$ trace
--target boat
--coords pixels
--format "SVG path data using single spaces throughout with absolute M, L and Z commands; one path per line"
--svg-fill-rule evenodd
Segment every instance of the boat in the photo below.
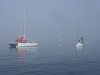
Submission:
M 81 24 L 78 24 L 77 33 L 77 39 L 76 48 L 81 47 L 85 46 L 84 45 L 84 37 L 80 37 L 79 39 L 79 25 Z
M 35 47 L 39 44 L 36 42 L 30 42 L 26 40 L 25 29 L 25 14 L 24 17 L 24 21 L 23 28 L 23 32 L 24 34 L 23 35 L 19 35 L 15 41 L 13 42 L 11 42 L 9 43 L 10 47 L 14 48 L 19 47 Z
M 30 42 L 26 40 L 24 36 L 19 36 L 16 41 L 17 42 L 16 47 L 34 47 L 38 45 L 38 43 L 31 41 Z
M 82 42 L 79 40 L 78 41 L 76 45 L 76 47 L 83 47 L 84 46 Z

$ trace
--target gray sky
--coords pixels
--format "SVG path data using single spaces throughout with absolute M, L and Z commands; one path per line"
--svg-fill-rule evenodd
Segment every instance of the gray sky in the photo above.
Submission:
M 88 39 L 91 38 L 91 40 L 98 41 L 100 38 L 99 31 L 100 33 L 100 0 L 0 0 L 0 37 L 3 43 L 4 40 L 9 41 L 10 41 L 14 40 L 17 36 L 18 35 L 22 33 L 22 29 L 24 12 L 24 7 L 26 10 L 26 34 L 28 39 L 31 39 L 39 42 L 40 41 L 45 41 L 52 42 L 51 40 L 55 39 L 54 40 L 63 38 L 63 41 L 66 40 L 65 42 L 70 42 L 71 40 L 75 40 L 76 36 L 77 28 L 77 26 L 80 20 L 80 36 L 83 36 Z

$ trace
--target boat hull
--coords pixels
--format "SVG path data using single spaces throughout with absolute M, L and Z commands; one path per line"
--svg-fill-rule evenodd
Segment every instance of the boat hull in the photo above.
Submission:
M 83 47 L 84 46 L 82 42 L 81 44 L 80 42 L 76 44 L 76 47 Z
M 18 47 L 35 47 L 39 44 L 37 43 L 19 43 L 15 46 Z

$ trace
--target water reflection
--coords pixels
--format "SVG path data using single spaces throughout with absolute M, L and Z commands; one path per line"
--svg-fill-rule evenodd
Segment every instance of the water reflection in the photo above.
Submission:
M 37 47 L 18 47 L 17 50 L 18 62 L 20 63 L 24 63 L 26 61 L 26 57 L 28 57 L 25 55 L 30 55 L 32 52 L 32 54 L 36 53 L 37 49 Z
M 75 51 L 75 64 L 76 68 L 75 66 L 76 70 L 76 73 L 79 73 L 82 69 L 83 56 L 84 51 L 83 48 L 84 47 L 77 47 Z
M 76 50 L 83 50 L 83 47 L 76 47 Z

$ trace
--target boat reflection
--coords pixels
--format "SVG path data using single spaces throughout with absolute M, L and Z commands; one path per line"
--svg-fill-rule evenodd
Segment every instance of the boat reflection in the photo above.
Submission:
M 37 47 L 18 47 L 17 50 L 18 63 L 25 63 L 26 59 L 27 56 L 25 55 L 30 55 L 31 52 L 32 54 L 36 53 L 37 49 Z
M 76 50 L 83 50 L 83 47 L 76 47 Z
M 82 68 L 81 66 L 83 65 L 83 61 L 84 53 L 84 48 L 82 47 L 77 47 L 75 51 L 75 69 L 76 73 L 79 73 Z

